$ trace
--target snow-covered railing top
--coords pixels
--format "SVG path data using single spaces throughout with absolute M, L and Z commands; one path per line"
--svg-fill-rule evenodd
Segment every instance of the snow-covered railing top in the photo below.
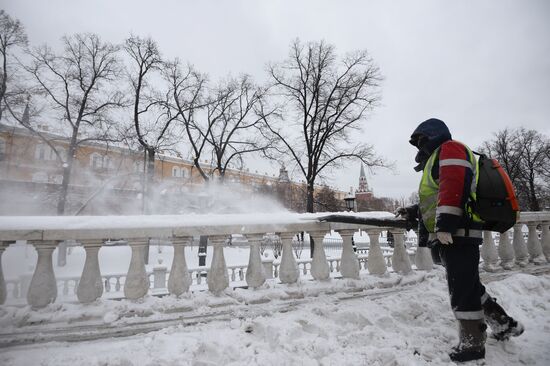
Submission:
M 274 232 L 327 231 L 340 229 L 366 227 L 361 225 L 322 222 L 317 221 L 318 217 L 326 216 L 326 213 L 309 214 L 283 213 L 272 214 L 222 214 L 156 215 L 120 216 L 0 216 L 0 241 L 27 240 L 62 240 L 71 239 L 78 240 L 108 238 L 122 238 L 127 239 L 151 237 L 158 238 L 165 238 L 204 235 L 248 234 Z M 393 214 L 386 212 L 370 212 L 355 214 L 363 217 L 382 218 L 394 218 Z M 339 213 L 344 215 L 350 213 Z

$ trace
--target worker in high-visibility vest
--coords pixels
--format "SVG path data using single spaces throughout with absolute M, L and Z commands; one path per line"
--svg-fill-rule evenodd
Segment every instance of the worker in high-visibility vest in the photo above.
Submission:
M 478 268 L 480 255 L 479 247 L 482 243 L 482 221 L 472 208 L 476 198 L 477 162 L 473 152 L 465 145 L 452 139 L 450 131 L 443 121 L 436 119 L 430 119 L 421 123 L 412 134 L 409 142 L 418 149 L 415 171 L 423 171 L 419 191 L 419 205 L 398 209 L 397 213 L 411 220 L 419 219 L 419 246 L 431 246 L 438 252 L 445 267 L 452 309 L 459 324 L 459 345 L 453 349 L 449 356 L 454 361 L 460 362 L 484 358 L 485 354 L 486 327 L 485 320 L 491 327 L 493 336 L 500 340 L 519 335 L 525 330 L 522 325 L 507 315 L 503 308 L 492 298 L 488 295 L 480 281 Z

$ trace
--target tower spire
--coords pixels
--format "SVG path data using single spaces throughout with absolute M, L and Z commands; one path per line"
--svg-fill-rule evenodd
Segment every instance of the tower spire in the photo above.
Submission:
M 359 181 L 358 188 L 358 193 L 363 193 L 370 192 L 368 185 L 366 176 L 363 164 L 361 164 Z

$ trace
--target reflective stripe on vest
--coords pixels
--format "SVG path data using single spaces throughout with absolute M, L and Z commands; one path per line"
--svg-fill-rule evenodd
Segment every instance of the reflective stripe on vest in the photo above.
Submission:
M 428 160 L 424 168 L 422 177 L 419 188 L 419 206 L 423 223 L 427 230 L 431 233 L 435 232 L 436 220 L 437 213 L 443 213 L 462 214 L 462 208 L 447 206 L 442 206 L 438 207 L 438 201 L 439 183 L 434 180 L 431 173 L 436 160 L 439 155 L 440 148 L 437 148 L 432 154 Z M 478 162 L 473 153 L 469 148 L 464 145 L 466 149 L 471 162 L 459 159 L 446 159 L 440 162 L 440 166 L 460 165 L 473 170 L 473 177 L 470 192 L 471 199 L 475 202 L 476 198 L 476 189 L 479 176 Z M 468 207 L 468 213 L 474 222 L 482 222 L 479 216 Z

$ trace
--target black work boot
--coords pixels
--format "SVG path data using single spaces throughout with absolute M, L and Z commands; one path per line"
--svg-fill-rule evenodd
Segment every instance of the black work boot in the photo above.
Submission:
M 483 320 L 459 320 L 459 345 L 453 348 L 452 352 L 449 355 L 451 360 L 457 362 L 464 362 L 474 360 L 483 359 L 485 356 L 485 351 L 486 331 L 487 327 Z
M 521 335 L 524 331 L 524 326 L 512 318 L 508 316 L 504 309 L 496 302 L 496 299 L 489 297 L 482 305 L 485 317 L 492 331 L 492 337 L 500 341 L 502 340 L 506 340 L 513 336 L 515 337 Z

